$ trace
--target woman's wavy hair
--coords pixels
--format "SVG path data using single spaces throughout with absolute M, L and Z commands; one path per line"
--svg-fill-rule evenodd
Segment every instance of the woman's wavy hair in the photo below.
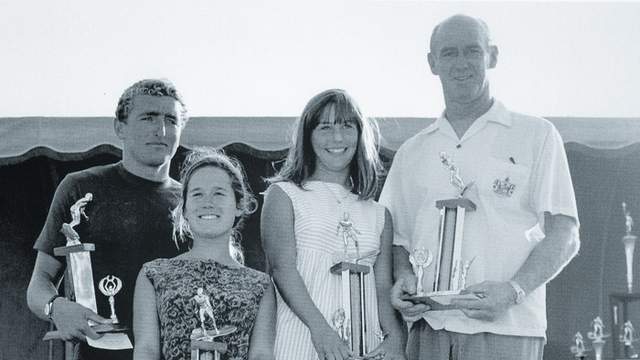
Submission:
M 193 243 L 193 235 L 187 221 L 184 217 L 185 203 L 190 181 L 195 171 L 204 167 L 214 167 L 225 171 L 231 179 L 231 185 L 235 196 L 237 208 L 241 210 L 241 215 L 235 220 L 229 244 L 229 250 L 232 257 L 244 265 L 244 257 L 241 245 L 241 230 L 247 217 L 256 211 L 258 204 L 246 180 L 246 175 L 239 161 L 227 155 L 221 150 L 202 147 L 190 152 L 183 163 L 180 175 L 180 181 L 182 185 L 182 197 L 178 205 L 172 212 L 174 228 L 173 239 L 179 249 L 183 243 L 190 249 Z
M 383 170 L 378 152 L 380 135 L 377 123 L 364 116 L 356 102 L 344 89 L 330 89 L 315 95 L 307 104 L 297 122 L 292 145 L 289 150 L 285 164 L 274 177 L 267 179 L 269 183 L 284 181 L 290 181 L 301 187 L 303 182 L 314 173 L 316 165 L 316 157 L 311 142 L 311 134 L 321 120 L 323 112 L 330 106 L 335 106 L 335 122 L 339 124 L 350 122 L 355 123 L 358 131 L 358 144 L 356 152 L 351 162 L 349 174 L 351 182 L 351 192 L 359 195 L 359 199 L 364 200 L 374 198 L 378 189 L 380 176 Z

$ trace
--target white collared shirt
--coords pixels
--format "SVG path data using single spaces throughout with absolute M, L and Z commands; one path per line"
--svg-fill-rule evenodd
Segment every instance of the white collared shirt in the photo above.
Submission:
M 394 245 L 402 246 L 410 252 L 419 246 L 434 251 L 438 240 L 439 211 L 435 206 L 436 200 L 455 198 L 459 192 L 449 181 L 451 173 L 441 164 L 440 153 L 445 152 L 459 169 L 459 175 L 466 184 L 474 182 L 464 195 L 476 204 L 478 210 L 465 214 L 462 257 L 465 262 L 474 259 L 467 276 L 465 284 L 470 285 L 487 280 L 507 281 L 515 274 L 544 235 L 540 229 L 544 229 L 544 213 L 561 214 L 572 217 L 578 223 L 576 203 L 563 142 L 555 127 L 547 120 L 508 111 L 498 100 L 484 115 L 476 119 L 460 140 L 443 115 L 427 128 L 405 142 L 397 152 L 379 201 L 388 208 L 393 218 L 394 230 Z M 510 307 L 501 317 L 492 322 L 470 319 L 458 310 L 425 313 L 424 317 L 433 328 L 463 333 L 487 332 L 520 336 L 545 336 L 546 324 L 545 285 L 529 293 L 522 304 Z M 426 291 L 431 291 L 434 276 L 433 265 L 426 268 L 423 281 Z M 495 182 L 515 186 L 510 196 L 501 191 L 494 191 Z

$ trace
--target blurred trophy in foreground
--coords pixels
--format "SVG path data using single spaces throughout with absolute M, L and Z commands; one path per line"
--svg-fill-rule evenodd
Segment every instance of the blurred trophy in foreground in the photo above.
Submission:
M 625 357 L 629 359 L 635 359 L 639 357 L 639 356 L 633 345 L 634 342 L 639 341 L 636 337 L 635 331 L 633 326 L 630 321 L 626 321 L 623 326 L 623 330 L 619 340 L 624 346 Z
M 631 234 L 633 226 L 633 219 L 630 215 L 630 213 L 627 209 L 626 203 L 622 201 L 622 206 L 625 219 L 626 234 L 624 235 L 622 240 L 624 244 L 625 255 L 626 261 L 626 271 L 627 289 L 629 293 L 632 293 L 633 281 L 633 259 L 634 255 L 635 243 L 637 239 L 637 236 Z
M 434 272 L 434 280 L 426 294 L 420 291 L 414 296 L 406 296 L 402 298 L 415 302 L 423 302 L 429 304 L 432 310 L 441 310 L 453 308 L 450 301 L 457 298 L 477 298 L 480 294 L 467 294 L 461 295 L 460 291 L 466 287 L 466 278 L 473 259 L 462 259 L 463 234 L 465 214 L 476 209 L 476 204 L 464 196 L 465 192 L 472 186 L 473 182 L 466 184 L 460 176 L 459 169 L 445 152 L 440 152 L 441 163 L 449 173 L 449 183 L 457 189 L 458 195 L 454 198 L 436 201 L 436 206 L 440 211 L 440 215 L 438 239 L 438 246 L 434 249 L 426 250 L 417 247 L 410 256 L 411 261 L 418 280 L 417 289 L 423 289 L 422 279 L 423 269 L 431 265 L 434 256 L 435 257 Z
M 605 342 L 604 338 L 608 337 L 610 335 L 604 333 L 604 327 L 601 319 L 598 315 L 592 322 L 593 330 L 588 332 L 587 335 L 592 341 L 592 346 L 594 350 L 595 354 L 595 360 L 602 360 L 602 353 L 604 346 Z
M 228 351 L 226 343 L 216 341 L 216 338 L 228 335 L 236 331 L 238 327 L 232 326 L 225 326 L 218 328 L 209 296 L 204 292 L 204 288 L 199 287 L 195 296 L 191 298 L 196 304 L 198 308 L 198 318 L 201 326 L 193 330 L 190 336 L 191 344 L 191 359 L 196 360 L 220 360 L 220 356 Z M 205 323 L 207 316 L 212 320 L 213 330 L 207 330 Z
M 579 332 L 577 332 L 574 337 L 574 344 L 570 348 L 572 354 L 574 354 L 574 357 L 578 359 L 584 359 L 586 355 L 585 356 L 586 351 L 582 334 Z
M 90 252 L 95 250 L 95 245 L 90 243 L 81 243 L 79 235 L 74 228 L 81 223 L 82 219 L 88 220 L 85 209 L 89 202 L 93 201 L 93 196 L 90 192 L 69 207 L 72 219 L 71 223 L 63 223 L 61 230 L 67 241 L 65 246 L 54 248 L 54 256 L 65 256 L 67 263 L 64 282 L 65 294 L 67 298 L 97 313 L 97 308 Z M 92 320 L 88 322 L 96 332 L 105 334 L 102 338 L 95 340 L 87 337 L 87 342 L 90 346 L 115 350 L 133 348 L 127 335 L 123 333 L 128 328 L 118 324 L 113 305 L 112 306 L 112 314 L 116 321 L 112 321 L 112 324 L 103 324 L 97 325 Z M 60 335 L 58 331 L 51 331 L 45 334 L 44 340 L 59 339 Z M 113 289 L 113 296 L 121 288 Z
M 372 270 L 370 265 L 361 263 L 364 259 L 375 258 L 380 252 L 376 250 L 361 254 L 358 241 L 359 231 L 352 221 L 349 213 L 345 212 L 337 225 L 336 234 L 342 241 L 343 249 L 334 255 L 334 264 L 330 269 L 331 273 L 340 276 L 342 294 L 341 307 L 335 310 L 332 316 L 331 323 L 341 339 L 347 343 L 354 355 L 354 359 L 370 359 L 378 356 L 381 348 L 372 349 L 367 340 L 367 333 L 377 330 L 371 327 L 379 324 L 368 324 L 366 315 L 369 310 L 366 298 L 365 276 Z M 353 250 L 350 251 L 350 244 L 353 244 Z

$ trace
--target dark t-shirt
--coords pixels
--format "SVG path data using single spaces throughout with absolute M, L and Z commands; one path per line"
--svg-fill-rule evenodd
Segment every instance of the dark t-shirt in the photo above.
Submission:
M 115 310 L 120 322 L 129 327 L 129 337 L 133 341 L 131 328 L 135 280 L 142 264 L 157 258 L 170 258 L 180 253 L 172 239 L 171 211 L 178 203 L 180 196 L 180 184 L 172 179 L 162 183 L 154 182 L 135 176 L 124 169 L 123 164 L 120 162 L 115 164 L 95 167 L 67 175 L 57 189 L 44 227 L 33 247 L 38 250 L 54 256 L 53 248 L 66 245 L 66 239 L 60 231 L 62 224 L 71 222 L 70 207 L 89 192 L 93 194 L 93 198 L 84 209 L 89 220 L 83 219 L 75 229 L 79 234 L 81 243 L 95 243 L 95 251 L 91 252 L 92 267 L 98 314 L 106 318 L 110 317 L 110 308 L 107 297 L 98 290 L 98 281 L 108 275 L 115 275 L 123 281 L 122 288 L 115 297 Z M 110 351 L 95 349 L 83 344 L 80 348 L 80 359 L 132 359 L 132 351 Z

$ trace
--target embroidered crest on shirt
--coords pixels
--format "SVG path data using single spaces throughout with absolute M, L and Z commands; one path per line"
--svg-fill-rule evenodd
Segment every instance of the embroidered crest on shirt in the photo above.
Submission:
M 515 191 L 516 185 L 511 182 L 508 176 L 502 180 L 498 178 L 494 180 L 492 188 L 494 192 L 500 196 L 507 197 L 511 197 Z

